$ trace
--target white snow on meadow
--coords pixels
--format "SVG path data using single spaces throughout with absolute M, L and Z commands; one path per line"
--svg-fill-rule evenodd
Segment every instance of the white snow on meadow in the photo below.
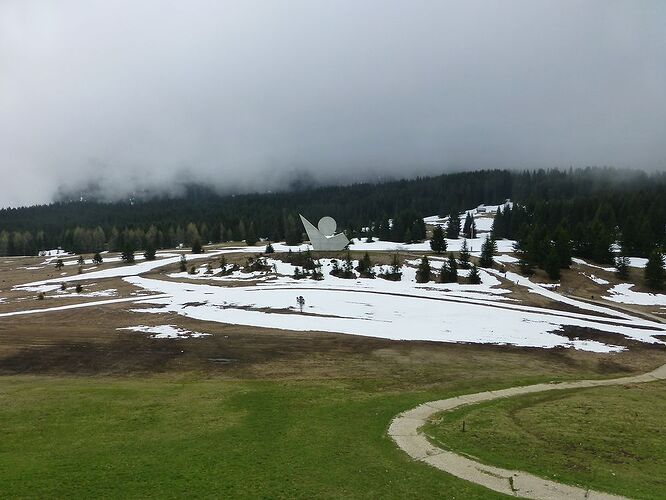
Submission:
M 146 326 L 140 325 L 140 326 L 121 328 L 117 328 L 117 330 L 126 330 L 143 333 L 151 334 L 150 337 L 156 339 L 172 339 L 195 338 L 199 338 L 211 335 L 207 333 L 194 332 L 171 325 Z
M 587 275 L 589 274 L 581 273 L 584 276 L 588 278 L 594 282 L 600 285 L 608 285 L 610 282 L 602 278 L 598 277 L 593 274 Z
M 573 263 L 599 269 L 610 272 L 614 272 L 616 268 L 612 267 L 604 267 L 591 264 L 582 259 L 573 257 L 575 258 L 571 259 Z
M 612 332 L 649 343 L 662 343 L 654 335 L 664 335 L 666 327 L 605 308 L 568 299 L 532 283 L 529 290 L 546 296 L 557 295 L 564 301 L 604 314 L 613 313 L 615 318 L 551 310 L 508 303 L 489 302 L 487 297 L 508 292 L 497 287 L 499 280 L 481 269 L 483 283 L 479 285 L 433 283 L 419 284 L 414 283 L 415 268 L 403 266 L 403 281 L 391 282 L 379 278 L 346 280 L 328 275 L 331 262 L 322 258 L 324 281 L 296 280 L 287 276 L 273 276 L 253 286 L 226 287 L 207 284 L 170 282 L 134 276 L 125 278 L 131 284 L 166 296 L 146 301 L 159 307 L 137 310 L 146 313 L 174 313 L 206 321 L 290 330 L 335 332 L 400 340 L 419 340 L 506 344 L 535 347 L 570 347 L 599 352 L 611 352 L 622 350 L 620 346 L 589 340 L 571 339 L 559 333 L 567 325 Z M 297 295 L 302 295 L 306 301 L 302 315 L 296 303 Z M 289 272 L 292 266 L 282 263 L 281 272 Z
M 622 283 L 615 286 L 608 290 L 610 295 L 603 297 L 604 299 L 620 303 L 639 305 L 662 305 L 666 306 L 666 294 L 649 293 L 641 292 L 637 292 L 631 289 L 636 285 L 629 283 Z
M 378 240 L 368 244 L 364 239 L 353 238 L 349 250 L 353 251 L 386 251 L 421 252 L 431 252 L 430 244 L 429 240 L 417 243 L 402 243 Z M 466 240 L 471 254 L 475 256 L 480 256 L 481 247 L 485 241 L 485 236 Z M 512 253 L 515 241 L 503 239 L 497 241 L 498 253 Z M 447 252 L 452 251 L 457 252 L 461 249 L 463 242 L 463 238 L 457 239 L 446 239 L 447 245 Z

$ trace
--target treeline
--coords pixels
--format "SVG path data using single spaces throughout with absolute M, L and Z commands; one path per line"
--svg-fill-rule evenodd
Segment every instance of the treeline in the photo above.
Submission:
M 601 262 L 607 259 L 599 248 L 605 248 L 605 242 L 620 237 L 629 251 L 636 255 L 645 255 L 651 246 L 664 245 L 666 174 L 591 168 L 578 170 L 524 171 L 491 170 L 468 172 L 374 184 L 368 183 L 274 193 L 222 196 L 209 189 L 194 186 L 181 199 L 155 198 L 147 201 L 104 203 L 92 201 L 72 202 L 0 210 L 0 255 L 36 254 L 39 250 L 60 247 L 78 253 L 123 249 L 128 242 L 138 250 L 150 246 L 162 248 L 185 244 L 246 240 L 251 243 L 260 238 L 296 244 L 303 240 L 303 230 L 298 214 L 302 214 L 315 223 L 323 215 L 332 215 L 350 236 L 368 235 L 395 241 L 416 241 L 425 238 L 424 216 L 457 213 L 483 203 L 498 204 L 509 198 L 519 201 L 523 208 L 503 217 L 496 230 L 497 237 L 553 241 L 555 233 L 562 229 L 572 238 L 572 252 Z M 539 249 L 534 252 L 535 260 L 541 260 Z

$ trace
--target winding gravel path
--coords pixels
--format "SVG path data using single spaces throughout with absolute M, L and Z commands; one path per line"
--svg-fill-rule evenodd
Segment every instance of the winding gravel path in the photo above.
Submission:
M 579 498 L 580 499 L 618 499 L 622 497 L 568 485 L 541 478 L 526 472 L 504 469 L 483 464 L 453 452 L 444 450 L 431 444 L 420 429 L 434 414 L 455 409 L 462 406 L 501 398 L 545 391 L 571 389 L 657 381 L 666 379 L 666 364 L 651 372 L 640 375 L 607 380 L 588 380 L 551 384 L 539 384 L 478 393 L 424 403 L 395 417 L 391 423 L 388 432 L 390 436 L 402 450 L 415 460 L 423 462 L 457 477 L 484 486 L 492 490 L 512 496 L 539 499 Z

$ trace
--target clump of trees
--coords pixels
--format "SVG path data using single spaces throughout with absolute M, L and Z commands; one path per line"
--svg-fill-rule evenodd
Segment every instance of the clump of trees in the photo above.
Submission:
M 382 268 L 378 276 L 383 279 L 391 281 L 401 281 L 402 277 L 402 264 L 399 259 L 397 253 L 394 253 L 392 259 L 391 265 L 388 269 Z
M 352 262 L 350 254 L 348 251 L 347 254 L 341 266 L 337 259 L 334 259 L 331 261 L 332 265 L 332 270 L 330 271 L 330 275 L 340 278 L 347 279 L 355 279 L 357 276 L 354 271 L 353 260 Z

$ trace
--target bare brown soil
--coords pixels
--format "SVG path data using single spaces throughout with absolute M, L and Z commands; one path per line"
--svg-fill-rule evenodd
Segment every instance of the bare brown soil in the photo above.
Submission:
M 375 379 L 379 377 L 392 379 L 397 387 L 441 381 L 445 373 L 473 379 L 479 375 L 471 368 L 480 364 L 499 373 L 519 365 L 536 377 L 546 372 L 564 377 L 583 372 L 603 375 L 644 372 L 666 362 L 666 349 L 633 342 L 627 352 L 615 354 L 596 354 L 561 348 L 547 350 L 504 346 L 423 342 L 404 342 L 358 336 L 317 332 L 295 332 L 197 321 L 175 314 L 145 314 L 130 311 L 144 306 L 132 302 L 15 317 L 0 318 L 0 374 L 132 375 L 171 372 L 195 372 L 210 376 L 237 377 Z M 17 269 L 43 262 L 42 258 L 13 259 L 0 267 L 0 275 L 4 280 L 1 296 L 8 300 L 0 306 L 0 311 L 48 307 L 97 299 L 74 298 L 35 300 L 35 293 L 11 292 L 9 286 L 48 278 L 53 269 L 31 270 Z M 212 334 L 208 337 L 192 339 L 152 339 L 146 334 L 117 330 L 122 327 L 171 324 L 193 331 Z M 112 278 L 84 284 L 85 291 L 115 288 L 121 298 L 137 291 L 121 279 Z M 510 283 L 504 283 L 514 298 L 519 298 L 522 304 L 561 307 Z M 591 338 L 618 344 L 624 341 L 617 335 L 608 336 L 599 330 L 569 330 L 565 332 L 572 338 Z M 177 264 L 146 274 L 154 278 L 167 279 L 166 275 L 177 270 Z M 226 255 L 228 262 L 244 263 L 247 255 Z M 381 258 L 390 261 L 391 256 L 385 254 Z

